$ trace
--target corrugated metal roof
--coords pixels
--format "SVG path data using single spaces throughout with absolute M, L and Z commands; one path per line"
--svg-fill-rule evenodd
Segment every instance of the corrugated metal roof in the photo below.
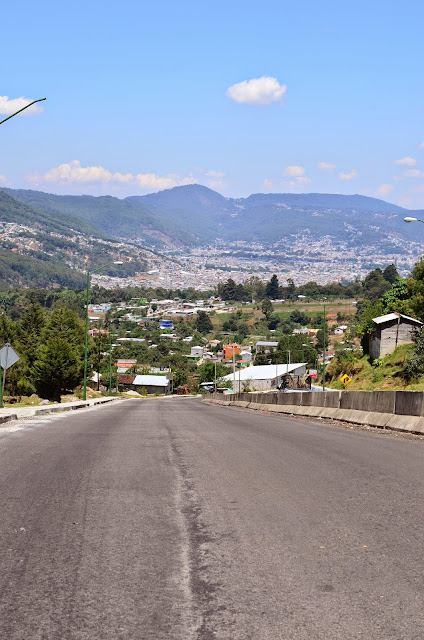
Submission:
M 133 385 L 146 386 L 156 386 L 165 387 L 169 385 L 169 380 L 166 376 L 144 375 L 137 375 L 132 383 Z
M 416 319 L 399 313 L 391 313 L 379 317 L 373 318 L 373 322 L 377 324 L 379 324 L 390 321 L 394 320 L 398 320 L 400 318 L 411 321 L 418 324 L 423 324 L 423 323 Z
M 259 365 L 247 367 L 241 370 L 236 370 L 235 376 L 237 382 L 240 373 L 240 380 L 257 380 L 274 379 L 299 368 L 306 365 L 308 363 L 295 363 L 288 365 L 284 364 L 264 365 Z M 223 378 L 223 380 L 233 380 L 234 373 L 231 373 Z
M 278 346 L 278 342 L 270 341 L 258 341 L 256 344 L 256 346 Z

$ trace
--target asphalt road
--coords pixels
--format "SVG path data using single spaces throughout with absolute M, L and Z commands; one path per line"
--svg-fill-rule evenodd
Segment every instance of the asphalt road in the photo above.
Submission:
M 269 415 L 202 404 L 197 399 L 173 399 L 117 402 L 100 408 L 18 422 L 0 428 L 0 638 L 6 640 L 116 640 L 120 639 L 161 640 L 334 640 L 424 639 L 424 526 L 424 439 L 349 428 L 320 421 Z

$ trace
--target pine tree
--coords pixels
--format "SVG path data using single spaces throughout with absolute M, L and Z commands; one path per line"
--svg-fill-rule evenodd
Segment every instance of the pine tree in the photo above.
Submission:
M 73 389 L 79 381 L 81 373 L 81 368 L 82 362 L 80 354 L 75 350 L 66 338 L 52 337 L 46 345 L 40 348 L 39 359 L 35 362 L 33 370 L 33 378 L 38 394 L 50 400 L 60 402 L 61 396 L 65 391 Z
M 279 294 L 279 283 L 278 278 L 276 274 L 274 274 L 271 278 L 269 282 L 267 283 L 265 291 L 266 292 L 266 296 L 270 299 L 277 299 Z

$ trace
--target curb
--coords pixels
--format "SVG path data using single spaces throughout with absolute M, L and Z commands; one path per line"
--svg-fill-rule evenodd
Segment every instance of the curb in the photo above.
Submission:
M 13 420 L 17 420 L 18 418 L 17 414 L 11 414 L 4 416 L 0 416 L 0 424 L 2 423 L 6 423 Z
M 51 413 L 55 413 L 67 411 L 71 411 L 95 406 L 118 400 L 126 400 L 122 397 L 110 397 L 105 398 L 100 398 L 90 401 L 82 401 L 77 404 L 62 404 L 46 406 L 45 408 L 36 409 L 31 413 L 24 415 L 11 414 L 3 416 L 0 416 L 0 424 L 8 422 L 13 420 L 24 419 L 35 416 L 45 415 Z
M 264 411 L 272 413 L 281 413 L 295 415 L 302 417 L 320 417 L 360 425 L 365 425 L 395 431 L 420 435 L 424 435 L 424 418 L 417 416 L 400 415 L 348 409 L 340 409 L 308 406 L 263 404 L 249 402 L 247 408 L 258 411 Z M 246 404 L 240 401 L 230 402 L 214 399 L 202 400 L 207 404 L 242 407 Z

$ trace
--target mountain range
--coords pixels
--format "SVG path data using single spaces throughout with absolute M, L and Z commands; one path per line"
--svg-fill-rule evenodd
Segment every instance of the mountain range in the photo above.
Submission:
M 70 228 L 104 237 L 125 239 L 142 243 L 146 246 L 174 246 L 187 247 L 212 244 L 218 239 L 227 242 L 240 240 L 252 243 L 273 244 L 284 241 L 294 234 L 309 234 L 311 240 L 330 235 L 336 240 L 347 240 L 352 244 L 374 244 L 390 237 L 416 240 L 417 230 L 402 221 L 407 214 L 422 218 L 423 212 L 414 212 L 381 200 L 361 195 L 317 194 L 253 194 L 246 198 L 227 198 L 207 187 L 196 184 L 178 187 L 143 196 L 132 196 L 122 199 L 110 196 L 84 196 L 55 195 L 37 191 L 5 189 L 1 192 L 3 200 L 6 195 L 12 200 L 25 205 L 25 212 L 19 211 L 20 217 L 31 216 L 43 226 L 53 223 L 55 227 Z M 12 209 L 18 210 L 16 203 L 9 212 L 9 217 L 14 215 Z

